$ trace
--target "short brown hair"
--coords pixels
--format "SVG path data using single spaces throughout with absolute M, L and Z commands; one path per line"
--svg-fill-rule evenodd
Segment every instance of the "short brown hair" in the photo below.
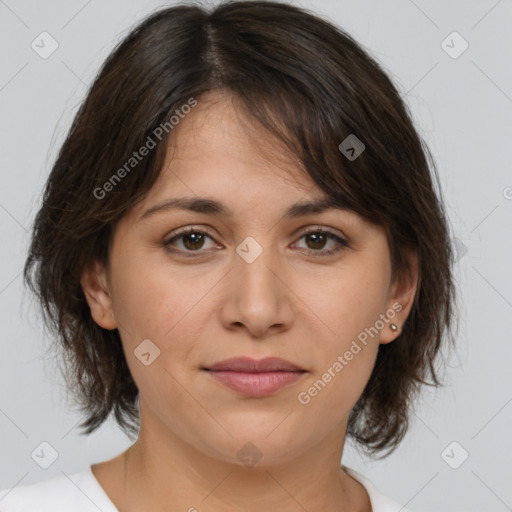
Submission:
M 160 174 L 170 130 L 128 176 L 112 184 L 111 178 L 173 113 L 192 98 L 198 100 L 209 91 L 228 91 L 252 118 L 281 140 L 303 165 L 314 182 L 337 203 L 386 228 L 392 263 L 392 275 L 401 278 L 408 272 L 404 250 L 412 249 L 418 254 L 419 280 L 412 308 L 397 340 L 380 346 L 374 370 L 363 393 L 350 414 L 347 434 L 374 454 L 386 448 L 393 451 L 407 431 L 411 401 L 421 384 L 440 385 L 436 362 L 446 334 L 450 335 L 454 306 L 453 253 L 434 160 L 414 127 L 407 107 L 384 70 L 350 35 L 326 20 L 302 8 L 270 1 L 229 1 L 209 9 L 196 5 L 178 5 L 157 11 L 138 24 L 112 52 L 103 65 L 77 113 L 48 178 L 41 207 L 36 216 L 24 274 L 25 283 L 37 294 L 48 327 L 64 349 L 68 383 L 87 418 L 79 425 L 87 435 L 97 429 L 113 411 L 117 423 L 130 437 L 139 430 L 138 390 L 127 365 L 118 331 L 101 329 L 93 320 L 80 283 L 82 272 L 96 260 L 107 265 L 114 225 L 129 209 L 142 200 Z M 359 157 L 351 160 L 338 147 L 349 135 L 354 135 L 366 145 Z M 109 194 L 97 193 L 109 182 Z M 437 193 L 431 177 L 437 179 Z

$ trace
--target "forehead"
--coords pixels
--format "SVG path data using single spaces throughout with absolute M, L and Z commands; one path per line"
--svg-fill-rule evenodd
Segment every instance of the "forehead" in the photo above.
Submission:
M 245 113 L 233 98 L 226 94 L 211 93 L 206 97 L 198 100 L 198 104 L 175 125 L 170 134 L 163 164 L 159 176 L 141 204 L 136 207 L 134 212 L 137 217 L 151 204 L 164 200 L 171 194 L 175 196 L 215 196 L 224 200 L 231 198 L 234 205 L 238 196 L 261 198 L 271 193 L 283 200 L 289 198 L 289 202 L 306 195 L 311 198 L 319 199 L 328 197 L 317 186 L 306 172 L 299 158 L 293 154 L 276 138 Z
M 225 165 L 230 162 L 236 162 L 241 166 L 247 167 L 264 177 L 266 173 L 273 176 L 280 175 L 297 183 L 313 185 L 298 156 L 294 154 L 280 140 L 259 124 L 257 120 L 247 113 L 241 102 L 228 93 L 220 91 L 212 91 L 200 98 L 197 105 L 180 122 L 170 135 L 163 169 L 180 166 L 187 162 L 192 163 L 207 160 L 212 166 L 217 163 Z
M 333 209 L 342 210 L 354 220 L 358 215 L 346 206 L 332 200 L 311 178 L 305 170 L 300 159 L 246 113 L 234 98 L 224 93 L 216 92 L 198 100 L 198 104 L 178 122 L 170 134 L 164 162 L 160 175 L 142 202 L 132 212 L 131 221 L 137 223 L 159 212 L 174 210 L 211 214 L 220 217 L 235 219 L 238 214 L 252 212 L 252 216 L 263 218 L 274 210 L 280 217 L 292 219 L 312 213 L 319 213 Z

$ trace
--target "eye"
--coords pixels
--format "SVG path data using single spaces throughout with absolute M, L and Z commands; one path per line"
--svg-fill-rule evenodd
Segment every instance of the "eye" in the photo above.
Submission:
M 179 252 L 183 253 L 187 256 L 197 256 L 194 254 L 187 254 L 185 253 L 206 252 L 204 251 L 199 251 L 204 247 L 206 238 L 213 241 L 213 238 L 207 233 L 193 227 L 189 227 L 179 232 L 168 240 L 164 242 L 164 246 L 169 250 L 173 252 Z M 179 247 L 177 251 L 169 247 L 177 244 L 176 241 L 181 241 L 177 245 L 181 244 L 183 248 Z
M 332 232 L 323 228 L 319 227 L 303 233 L 299 240 L 305 239 L 308 247 L 306 247 L 306 253 L 311 256 L 317 257 L 318 256 L 329 256 L 334 254 L 349 246 L 348 242 L 344 239 Z M 331 249 L 323 249 L 328 242 L 331 242 Z
M 205 241 L 208 239 L 214 243 L 210 247 L 223 248 L 220 246 L 216 245 L 212 237 L 206 232 L 193 227 L 188 227 L 175 234 L 163 244 L 166 249 L 174 253 L 179 253 L 187 257 L 192 257 L 199 256 L 206 251 L 202 251 L 205 247 Z M 322 256 L 329 256 L 334 254 L 349 246 L 348 242 L 334 233 L 321 227 L 317 227 L 304 233 L 300 236 L 299 240 L 305 239 L 307 245 L 306 250 L 306 255 L 315 257 Z M 331 242 L 331 249 L 325 249 L 325 246 Z M 177 249 L 172 248 L 174 245 Z

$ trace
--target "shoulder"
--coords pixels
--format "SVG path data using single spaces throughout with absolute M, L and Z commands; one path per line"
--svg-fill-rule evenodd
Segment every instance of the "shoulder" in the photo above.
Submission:
M 343 465 L 342 468 L 351 476 L 364 486 L 369 496 L 372 508 L 372 512 L 410 512 L 405 507 L 386 495 L 380 492 L 369 479 L 358 472 Z
M 97 512 L 99 508 L 104 512 L 118 512 L 113 505 L 105 502 L 105 497 L 100 488 L 95 481 L 89 466 L 82 470 L 68 475 L 63 472 L 61 475 L 54 476 L 32 484 L 20 485 L 0 490 L 0 512 L 70 512 Z

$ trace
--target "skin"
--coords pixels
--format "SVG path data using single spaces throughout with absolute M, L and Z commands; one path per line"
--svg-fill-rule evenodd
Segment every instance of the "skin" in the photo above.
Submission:
M 166 162 L 157 181 L 141 204 L 129 211 L 116 226 L 108 267 L 97 264 L 83 272 L 82 285 L 95 321 L 105 329 L 119 329 L 128 364 L 140 392 L 141 427 L 139 437 L 129 449 L 113 459 L 92 466 L 93 473 L 119 511 L 251 511 L 278 510 L 371 511 L 370 501 L 364 487 L 340 468 L 348 416 L 371 375 L 380 343 L 390 343 L 400 334 L 391 330 L 388 322 L 306 406 L 298 402 L 298 392 L 307 391 L 350 347 L 353 340 L 397 303 L 403 308 L 390 321 L 403 326 L 412 305 L 418 278 L 416 255 L 410 254 L 411 274 L 399 282 L 391 282 L 391 261 L 384 229 L 369 223 L 354 212 L 335 209 L 287 220 L 282 215 L 292 203 L 325 196 L 292 157 L 247 117 L 227 94 L 210 93 L 174 128 Z M 300 380 L 265 398 L 251 398 L 223 386 L 200 368 L 242 354 L 258 359 L 277 355 L 307 370 Z M 235 212 L 233 218 L 175 209 L 160 212 L 139 221 L 141 214 L 160 201 L 179 196 L 215 198 Z M 263 253 L 250 264 L 238 255 L 235 248 L 249 235 L 261 245 Z M 202 244 L 185 236 L 174 241 L 174 254 L 163 246 L 179 228 L 188 226 L 208 233 Z M 147 338 L 160 348 L 160 356 L 146 367 L 133 352 Z M 247 466 L 236 455 L 250 441 L 263 456 L 254 466 Z M 322 227 L 351 242 L 347 248 L 327 237 L 324 242 L 304 233 Z M 332 256 L 321 255 L 335 246 L 342 249 Z M 201 255 L 187 258 L 185 252 Z

